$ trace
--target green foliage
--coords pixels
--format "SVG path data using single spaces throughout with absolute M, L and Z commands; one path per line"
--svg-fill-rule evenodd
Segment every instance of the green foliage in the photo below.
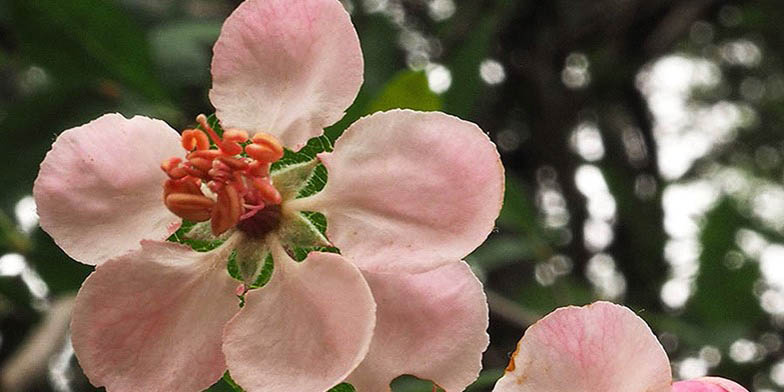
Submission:
M 25 54 L 32 60 L 47 67 L 52 72 L 71 78 L 94 78 L 99 75 L 116 80 L 142 93 L 149 99 L 163 101 L 168 99 L 156 76 L 145 35 L 114 2 L 98 0 L 63 1 L 53 0 L 34 1 L 12 1 L 11 10 L 17 32 L 16 38 Z
M 404 108 L 425 111 L 435 111 L 441 109 L 441 101 L 439 97 L 429 89 L 427 77 L 423 71 L 418 72 L 405 70 L 401 71 L 390 80 L 380 95 L 373 100 L 366 111 L 368 113 L 373 113 L 379 111 L 384 111 L 397 108 Z
M 731 251 L 739 255 L 735 242 L 736 232 L 750 222 L 738 212 L 735 202 L 728 199 L 722 199 L 705 217 L 705 224 L 700 235 L 702 251 L 699 258 L 700 264 L 699 274 L 696 283 L 696 290 L 688 305 L 685 318 L 701 325 L 710 326 L 710 342 L 727 346 L 738 338 L 747 337 L 751 327 L 765 319 L 765 315 L 754 293 L 754 287 L 760 276 L 757 263 L 746 262 L 735 268 L 728 267 L 727 258 L 732 256 Z

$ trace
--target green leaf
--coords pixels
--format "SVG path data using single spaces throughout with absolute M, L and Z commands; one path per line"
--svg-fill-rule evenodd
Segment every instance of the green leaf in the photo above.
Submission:
M 85 79 L 101 77 L 117 80 L 153 100 L 166 101 L 168 97 L 157 78 L 145 35 L 119 7 L 113 1 L 97 0 L 63 1 L 58 0 L 12 1 L 11 11 L 20 48 L 24 55 L 60 77 Z
M 687 306 L 683 317 L 697 325 L 709 326 L 713 344 L 724 344 L 727 348 L 730 343 L 741 337 L 747 337 L 750 328 L 767 317 L 754 294 L 754 284 L 759 280 L 760 272 L 757 264 L 748 262 L 736 269 L 730 269 L 724 261 L 730 251 L 736 250 L 735 237 L 738 229 L 742 228 L 749 222 L 739 211 L 731 200 L 723 198 L 705 217 L 705 222 L 700 237 L 702 251 L 699 258 L 700 268 L 696 283 L 696 291 Z
M 396 108 L 405 108 L 424 111 L 436 111 L 442 108 L 440 97 L 434 93 L 429 89 L 427 78 L 424 72 L 418 72 L 406 70 L 398 73 L 390 80 L 382 92 L 368 106 L 367 113 L 372 113 L 378 111 L 383 111 Z

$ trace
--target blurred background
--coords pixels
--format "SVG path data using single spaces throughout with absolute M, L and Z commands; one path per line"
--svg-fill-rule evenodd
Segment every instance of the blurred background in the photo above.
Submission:
M 332 139 L 362 114 L 394 107 L 441 110 L 478 123 L 497 144 L 507 169 L 507 196 L 496 232 L 468 259 L 485 283 L 491 308 L 491 345 L 485 356 L 485 371 L 470 391 L 489 391 L 527 325 L 558 306 L 608 299 L 628 305 L 649 322 L 670 356 L 676 378 L 716 374 L 735 379 L 757 392 L 784 391 L 783 337 L 784 319 L 784 21 L 784 8 L 778 0 L 739 1 L 717 0 L 345 0 L 362 42 L 366 65 L 364 87 L 345 119 L 327 131 Z M 0 391 L 93 391 L 79 370 L 67 337 L 68 315 L 75 291 L 92 268 L 69 260 L 38 227 L 31 191 L 38 166 L 58 133 L 109 112 L 163 118 L 177 130 L 192 125 L 195 114 L 213 111 L 208 100 L 210 50 L 223 20 L 239 2 L 226 0 L 0 0 L 0 256 Z M 404 377 L 396 382 L 396 391 L 430 391 L 429 385 Z M 223 380 L 210 390 L 230 391 Z

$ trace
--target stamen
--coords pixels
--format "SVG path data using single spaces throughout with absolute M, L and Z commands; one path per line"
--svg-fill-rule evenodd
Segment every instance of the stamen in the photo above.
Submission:
M 196 221 L 205 221 L 210 218 L 214 203 L 212 200 L 204 196 L 184 193 L 174 193 L 165 197 L 165 204 L 169 210 L 177 215 L 189 220 Z
M 222 142 L 220 138 L 210 125 L 209 126 L 207 117 L 203 114 L 199 114 L 196 118 L 196 120 L 204 131 L 208 134 L 213 143 L 217 146 L 220 146 Z
M 196 168 L 204 172 L 208 172 L 212 167 L 212 161 L 209 160 L 204 158 L 195 157 L 189 159 L 188 162 Z
M 188 152 L 185 161 L 178 157 L 167 159 L 160 166 L 169 178 L 164 184 L 164 202 L 169 210 L 184 219 L 194 221 L 211 220 L 212 234 L 219 235 L 236 226 L 250 235 L 264 235 L 277 226 L 280 218 L 281 195 L 272 184 L 269 176 L 271 163 L 280 159 L 285 151 L 275 137 L 261 133 L 254 135 L 249 145 L 248 132 L 237 129 L 226 129 L 221 137 L 209 124 L 205 115 L 201 114 L 195 119 L 203 129 L 188 129 L 182 132 L 182 147 Z M 218 196 L 216 201 L 206 196 L 202 191 L 203 183 Z M 210 150 L 210 141 L 218 148 Z M 245 151 L 246 157 L 238 156 Z
M 188 151 L 199 150 L 208 150 L 210 145 L 208 137 L 204 133 L 199 130 L 195 129 L 191 129 L 183 131 L 182 136 L 182 147 Z
M 211 227 L 213 234 L 220 235 L 238 223 L 242 214 L 242 205 L 237 191 L 234 186 L 229 185 L 224 187 L 219 193 L 216 208 L 213 209 L 211 219 Z

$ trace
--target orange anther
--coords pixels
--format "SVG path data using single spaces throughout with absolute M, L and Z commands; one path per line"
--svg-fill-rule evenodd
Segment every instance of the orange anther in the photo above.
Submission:
M 194 167 L 204 172 L 208 172 L 212 167 L 212 161 L 207 159 L 198 157 L 193 157 L 195 158 L 190 158 L 188 162 Z
M 171 194 L 176 193 L 182 193 L 203 196 L 199 185 L 200 181 L 189 177 L 178 180 L 174 180 L 168 179 L 164 184 L 164 199 Z
M 176 167 L 168 171 L 167 173 L 170 178 L 175 180 L 180 179 L 187 176 L 188 172 L 184 169 L 186 168 L 179 166 L 181 167 Z
M 214 201 L 206 196 L 182 193 L 173 193 L 166 197 L 166 205 L 172 208 L 187 210 L 209 209 L 214 205 Z
M 267 180 L 259 178 L 253 178 L 252 184 L 259 192 L 260 196 L 265 203 L 270 204 L 276 205 L 281 203 L 282 197 L 278 190 Z
M 182 161 L 183 160 L 177 157 L 173 157 L 163 161 L 161 164 L 161 169 L 165 172 L 169 172 L 173 169 L 177 167 Z
M 269 163 L 274 162 L 281 158 L 283 154 L 282 151 L 278 151 L 266 145 L 257 144 L 253 143 L 245 147 L 245 152 L 252 158 L 260 162 Z
M 232 186 L 226 186 L 219 192 L 216 205 L 211 214 L 211 230 L 214 235 L 220 235 L 238 223 L 242 213 L 242 205 L 240 197 L 236 189 Z
M 222 153 L 218 150 L 197 150 L 187 155 L 188 160 L 195 157 L 207 159 L 211 161 L 222 155 Z
M 217 159 L 226 165 L 230 168 L 234 170 L 246 170 L 249 166 L 247 162 L 241 159 L 234 157 L 221 156 Z
M 233 142 L 223 142 L 219 147 L 220 151 L 221 151 L 225 154 L 231 156 L 239 154 L 243 151 L 243 149 L 241 145 L 237 143 Z
M 283 156 L 284 152 L 283 148 L 279 141 L 274 136 L 264 133 L 258 133 L 253 136 L 253 144 L 246 146 L 246 153 L 255 159 L 266 162 L 274 162 L 278 160 Z M 251 154 L 257 154 L 259 158 L 257 158 Z M 249 147 L 251 151 L 248 150 Z
M 188 175 L 193 176 L 199 178 L 206 178 L 207 174 L 199 169 L 194 167 L 183 166 L 177 169 L 182 169 Z
M 170 211 L 181 218 L 192 221 L 205 221 L 210 219 L 212 210 L 215 203 L 210 199 L 204 196 L 182 193 L 173 193 L 165 197 L 165 204 Z
M 237 129 L 230 129 L 224 131 L 223 136 L 223 142 L 232 142 L 243 143 L 248 141 L 248 133 L 245 131 Z
M 195 129 L 189 129 L 182 132 L 181 140 L 183 148 L 188 151 L 199 150 L 205 150 L 209 149 L 210 145 L 209 140 L 206 134 L 199 130 Z

